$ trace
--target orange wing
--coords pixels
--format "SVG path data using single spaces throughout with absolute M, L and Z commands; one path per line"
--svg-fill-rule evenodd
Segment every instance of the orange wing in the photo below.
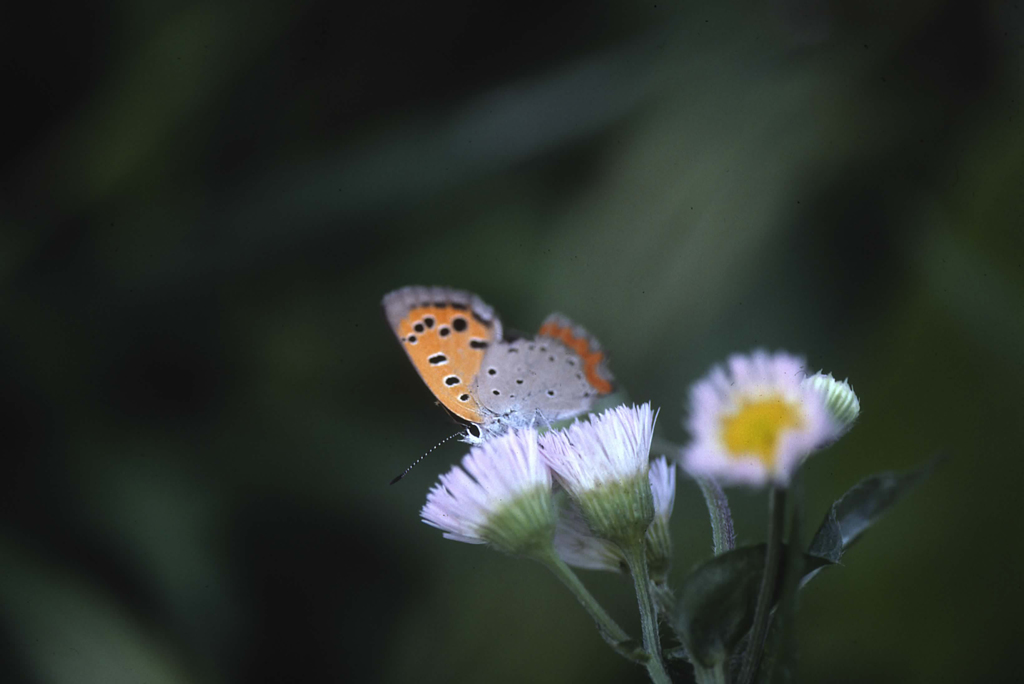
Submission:
M 467 421 L 478 424 L 483 422 L 480 406 L 470 389 L 479 371 L 487 348 L 501 339 L 501 327 L 492 310 L 478 298 L 466 292 L 443 288 L 408 287 L 391 293 L 384 298 L 384 308 L 390 324 L 412 363 L 427 386 L 444 406 L 455 415 Z

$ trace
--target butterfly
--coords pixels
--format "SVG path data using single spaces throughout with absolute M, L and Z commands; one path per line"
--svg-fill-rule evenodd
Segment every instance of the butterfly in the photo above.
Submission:
M 587 412 L 601 398 L 614 392 L 614 379 L 606 364 L 606 356 L 596 339 L 565 316 L 555 313 L 547 317 L 534 338 L 504 339 L 503 326 L 495 311 L 475 294 L 452 288 L 409 286 L 387 293 L 382 302 L 387 321 L 425 384 L 447 411 L 468 427 L 467 442 L 479 442 L 513 428 L 543 426 Z

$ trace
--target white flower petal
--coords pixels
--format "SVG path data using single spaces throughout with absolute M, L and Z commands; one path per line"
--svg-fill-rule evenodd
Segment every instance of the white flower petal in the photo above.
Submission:
M 440 482 L 430 490 L 420 515 L 424 522 L 445 531 L 445 538 L 471 543 L 486 543 L 485 539 L 481 536 L 493 515 L 525 494 L 541 489 L 550 490 L 552 484 L 550 473 L 540 456 L 537 431 L 525 428 L 491 439 L 472 449 L 459 466 L 440 476 Z
M 675 464 L 670 464 L 664 455 L 650 462 L 649 476 L 654 503 L 655 515 L 669 520 L 673 509 L 676 485 L 676 469 Z
M 627 480 L 646 471 L 655 418 L 649 403 L 636 407 L 616 407 L 586 421 L 577 421 L 562 430 L 551 431 L 541 436 L 541 452 L 548 465 L 555 473 L 562 484 L 570 493 L 577 494 L 591 490 L 608 483 Z

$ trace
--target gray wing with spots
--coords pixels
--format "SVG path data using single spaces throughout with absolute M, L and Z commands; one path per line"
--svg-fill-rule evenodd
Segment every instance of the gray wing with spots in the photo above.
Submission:
M 533 340 L 522 339 L 492 346 L 485 356 L 476 383 L 475 392 L 482 407 L 500 417 L 517 415 L 525 425 L 534 421 L 549 422 L 571 417 L 589 410 L 596 398 L 596 393 L 584 376 L 580 356 L 560 342 L 549 338 L 541 337 Z

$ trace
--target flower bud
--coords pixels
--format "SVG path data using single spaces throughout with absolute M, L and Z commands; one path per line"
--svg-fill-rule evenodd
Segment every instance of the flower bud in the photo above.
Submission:
M 836 380 L 832 375 L 820 372 L 804 380 L 804 384 L 810 387 L 821 394 L 830 413 L 840 425 L 843 432 L 850 429 L 860 413 L 860 406 L 859 399 L 847 380 L 841 381 Z

